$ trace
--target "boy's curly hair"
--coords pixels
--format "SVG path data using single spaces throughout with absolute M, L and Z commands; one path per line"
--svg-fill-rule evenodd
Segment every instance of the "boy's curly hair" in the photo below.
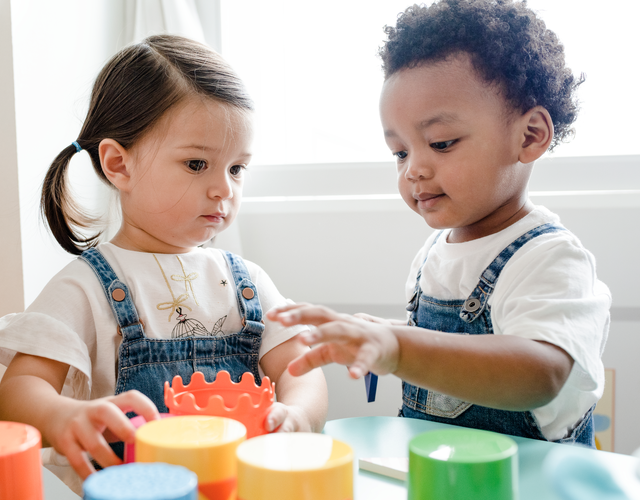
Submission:
M 577 117 L 578 107 L 575 90 L 584 80 L 583 74 L 577 80 L 565 65 L 564 49 L 557 37 L 526 5 L 526 1 L 516 2 L 509 0 L 441 0 L 429 6 L 413 5 L 400 14 L 395 27 L 385 26 L 388 39 L 379 50 L 386 79 L 401 69 L 416 67 L 426 62 L 437 62 L 459 52 L 469 53 L 476 72 L 490 84 L 499 84 L 507 101 L 517 110 L 523 113 L 538 105 L 548 109 L 556 132 L 549 150 L 573 135 L 571 125 Z

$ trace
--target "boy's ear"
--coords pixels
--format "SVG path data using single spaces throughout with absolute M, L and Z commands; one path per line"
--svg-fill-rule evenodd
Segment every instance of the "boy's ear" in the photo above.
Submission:
M 549 112 L 543 106 L 536 106 L 522 116 L 523 130 L 523 140 L 519 157 L 520 162 L 526 164 L 530 163 L 538 159 L 546 152 L 550 145 L 554 134 L 554 127 Z
M 103 139 L 99 145 L 99 156 L 103 172 L 109 181 L 120 191 L 127 191 L 131 178 L 128 166 L 130 159 L 130 153 L 116 141 L 112 139 Z

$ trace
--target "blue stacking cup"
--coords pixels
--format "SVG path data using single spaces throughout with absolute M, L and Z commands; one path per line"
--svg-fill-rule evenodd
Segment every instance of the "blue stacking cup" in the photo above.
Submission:
M 109 467 L 89 476 L 83 484 L 84 500 L 198 500 L 198 494 L 197 475 L 184 467 L 162 463 L 132 463 L 123 465 Z

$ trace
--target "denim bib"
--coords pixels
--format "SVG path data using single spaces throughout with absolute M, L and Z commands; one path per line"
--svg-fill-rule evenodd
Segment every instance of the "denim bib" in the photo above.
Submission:
M 436 331 L 465 335 L 485 335 L 494 334 L 488 302 L 497 281 L 504 267 L 517 250 L 530 240 L 543 234 L 564 230 L 562 227 L 549 223 L 533 229 L 518 238 L 504 249 L 482 273 L 477 285 L 466 300 L 443 300 L 423 295 L 420 286 L 421 273 L 429 253 L 418 272 L 415 291 L 406 309 L 410 312 L 409 325 Z M 415 418 L 479 429 L 541 440 L 546 440 L 532 412 L 528 411 L 509 411 L 490 408 L 462 401 L 456 398 L 418 387 L 403 381 L 403 403 L 399 416 Z M 568 437 L 557 441 L 565 443 L 577 442 L 595 448 L 595 436 L 591 408 Z M 434 240 L 434 245 L 442 232 Z
M 116 394 L 135 389 L 143 393 L 152 400 L 160 412 L 168 412 L 164 399 L 164 381 L 171 381 L 174 376 L 180 375 L 186 385 L 195 371 L 201 371 L 208 382 L 214 381 L 218 371 L 225 370 L 229 372 L 233 381 L 238 382 L 244 372 L 252 372 L 258 385 L 261 380 L 258 368 L 259 354 L 264 326 L 258 294 L 242 259 L 228 252 L 223 252 L 235 283 L 237 300 L 243 327 L 239 332 L 219 337 L 187 337 L 175 339 L 158 339 L 145 336 L 144 325 L 139 316 L 126 284 L 120 280 L 102 254 L 97 249 L 88 249 L 80 256 L 94 271 L 101 284 L 118 325 L 118 333 L 123 337 L 118 352 Z

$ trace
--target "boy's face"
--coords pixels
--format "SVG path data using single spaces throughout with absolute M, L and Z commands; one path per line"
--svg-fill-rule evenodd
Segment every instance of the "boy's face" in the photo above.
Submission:
M 477 76 L 467 55 L 463 54 L 446 60 L 399 71 L 387 79 L 382 90 L 380 106 L 381 118 L 387 144 L 396 157 L 399 189 L 404 201 L 434 229 L 453 228 L 449 242 L 467 241 L 492 234 L 510 225 L 531 210 L 527 197 L 526 188 L 532 165 L 518 162 L 524 139 L 523 129 L 526 125 L 520 115 L 509 108 L 498 88 L 489 86 Z

